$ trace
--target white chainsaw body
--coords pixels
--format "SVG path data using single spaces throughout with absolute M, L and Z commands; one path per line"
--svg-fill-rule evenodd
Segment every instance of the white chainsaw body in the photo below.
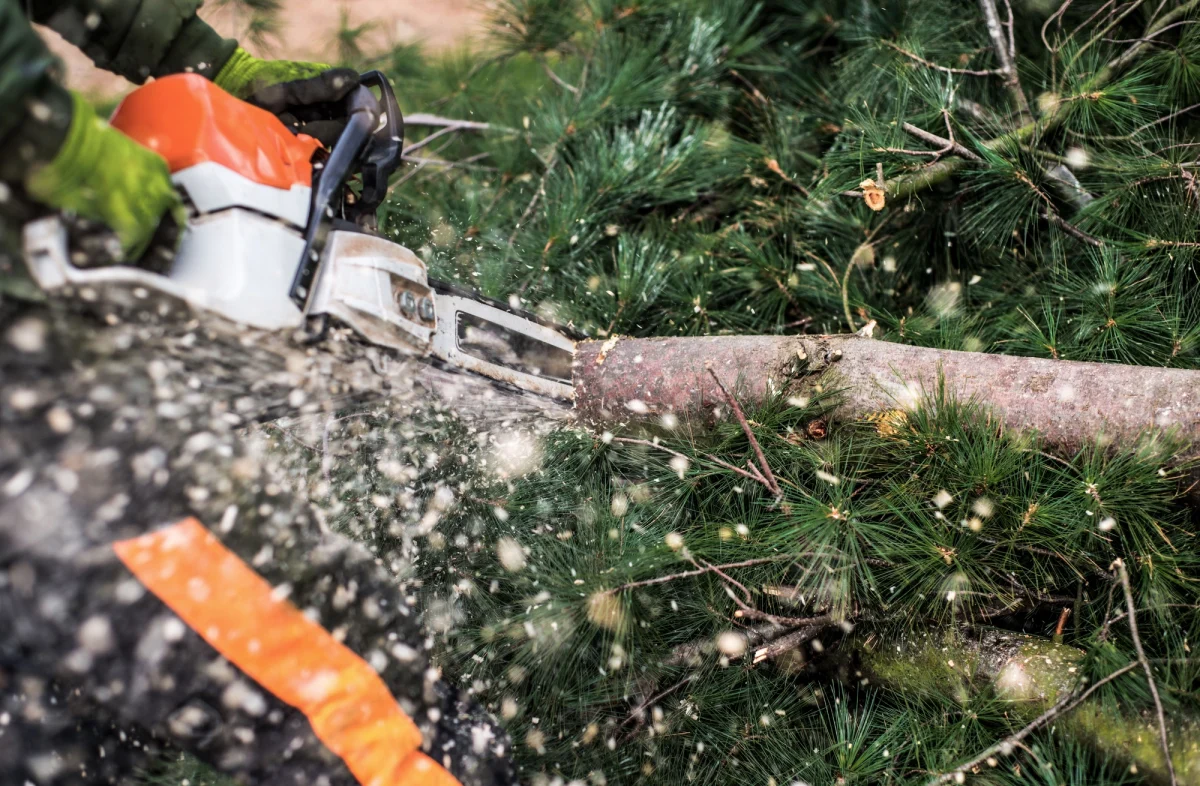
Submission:
M 45 292 L 117 287 L 150 289 L 245 325 L 266 330 L 301 329 L 309 317 L 330 316 L 347 325 L 371 343 L 406 354 L 434 357 L 446 364 L 541 395 L 572 399 L 570 363 L 575 343 L 552 328 L 464 296 L 438 293 L 430 284 L 425 263 L 409 249 L 372 234 L 335 228 L 328 232 L 305 313 L 291 297 L 291 286 L 305 247 L 304 229 L 310 219 L 311 187 L 297 185 L 287 190 L 257 183 L 217 163 L 205 162 L 174 173 L 173 179 L 193 208 L 170 270 L 164 275 L 129 266 L 79 268 L 71 262 L 67 233 L 60 219 L 53 217 L 29 223 L 24 230 L 25 259 L 34 279 Z

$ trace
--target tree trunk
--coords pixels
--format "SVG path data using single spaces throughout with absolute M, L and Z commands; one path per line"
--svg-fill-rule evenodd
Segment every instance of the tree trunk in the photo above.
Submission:
M 747 404 L 761 403 L 780 391 L 804 395 L 819 381 L 843 390 L 838 414 L 851 419 L 890 409 L 912 408 L 926 393 L 934 393 L 941 374 L 949 391 L 961 399 L 975 398 L 989 406 L 1009 429 L 1037 429 L 1051 448 L 1068 454 L 1099 437 L 1127 445 L 1152 428 L 1172 431 L 1188 445 L 1179 459 L 1200 458 L 1200 371 L 1052 360 L 923 348 L 846 335 L 805 337 L 737 336 L 630 339 L 582 342 L 577 347 L 575 371 L 575 407 L 583 422 L 594 426 L 656 421 L 667 413 L 708 422 L 725 409 L 723 396 L 706 369 L 708 365 Z M 832 379 L 820 374 L 829 368 Z

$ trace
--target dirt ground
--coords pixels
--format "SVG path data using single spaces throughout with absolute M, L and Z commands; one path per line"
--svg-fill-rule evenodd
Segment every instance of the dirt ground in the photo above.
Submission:
M 282 0 L 281 34 L 268 51 L 256 51 L 256 47 L 247 44 L 247 50 L 266 56 L 323 61 L 329 59 L 343 9 L 347 12 L 351 26 L 372 22 L 377 26 L 366 38 L 367 46 L 385 47 L 389 44 L 417 42 L 434 52 L 452 46 L 478 34 L 493 0 Z M 95 68 L 87 58 L 51 31 L 41 30 L 44 36 L 66 65 L 68 86 L 96 97 L 112 96 L 125 91 L 130 85 L 124 79 Z M 216 8 L 216 0 L 209 0 L 211 7 L 200 14 L 223 34 L 237 38 L 245 28 L 245 19 L 240 19 L 228 8 Z

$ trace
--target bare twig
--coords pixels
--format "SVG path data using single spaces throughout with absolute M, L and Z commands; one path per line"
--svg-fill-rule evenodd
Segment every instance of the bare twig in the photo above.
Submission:
M 711 363 L 707 363 L 706 368 L 734 413 L 750 443 L 759 463 L 766 485 L 776 497 L 781 497 L 782 493 L 771 469 L 767 462 L 760 445 L 738 403 L 725 387 L 712 367 Z
M 858 328 L 854 320 L 849 301 L 848 282 L 851 272 L 855 266 L 855 261 L 853 257 L 847 264 L 841 283 L 841 293 L 844 315 L 851 332 L 857 332 Z
M 631 722 L 635 721 L 642 722 L 641 717 L 646 708 L 651 706 L 690 682 L 698 676 L 694 673 L 690 673 L 674 685 L 649 698 L 631 711 L 629 715 L 617 728 L 619 730 L 623 728 Z
M 475 162 L 491 156 L 489 152 L 482 152 L 458 161 L 410 156 L 403 156 L 402 160 L 408 163 L 413 163 L 423 166 L 438 166 L 452 168 L 470 169 L 496 172 L 497 168 L 488 166 L 476 165 L 472 166 Z
M 448 134 L 457 132 L 465 128 L 452 125 L 441 128 L 433 133 L 414 143 L 405 147 L 403 151 L 403 155 L 410 155 L 414 152 L 426 146 L 430 143 Z
M 1004 24 L 1007 29 L 1008 41 L 1008 54 L 1011 61 L 1015 63 L 1016 59 L 1015 36 L 1014 13 L 1010 0 L 1004 0 L 1007 13 L 1007 19 Z
M 534 194 L 519 218 L 507 242 L 506 261 L 513 248 L 516 238 L 525 222 L 531 217 L 545 191 L 545 186 L 548 178 L 552 172 L 558 161 L 557 151 L 555 148 L 538 183 Z
M 1160 29 L 1150 36 L 1144 36 L 1139 38 L 1127 39 L 1103 39 L 1105 43 L 1114 43 L 1118 44 L 1133 43 L 1160 43 L 1152 41 L 1154 37 L 1170 29 L 1191 24 L 1200 24 L 1200 20 L 1183 20 L 1185 21 L 1176 22 Z
M 1177 786 L 1177 778 L 1173 764 L 1164 711 L 1152 669 L 1140 639 L 1137 621 L 1136 608 L 1128 575 L 1123 561 L 1119 558 L 1112 563 L 1116 569 L 1122 588 L 1127 606 L 1128 622 L 1131 638 L 1141 666 L 1146 675 L 1148 685 L 1156 708 L 1161 744 L 1171 785 Z
M 1138 663 L 1134 661 L 1127 664 L 1094 683 L 1082 692 L 1075 691 L 1068 693 L 1045 712 L 1022 729 L 988 748 L 973 759 L 959 766 L 952 771 L 939 775 L 928 782 L 927 786 L 956 782 L 967 773 L 985 762 L 990 758 L 1005 754 L 1017 747 L 1027 737 L 1059 716 L 1074 709 L 1102 686 L 1138 667 Z
M 795 555 L 787 554 L 783 554 L 770 557 L 753 559 L 721 565 L 706 564 L 696 569 L 634 582 L 626 583 L 605 591 L 609 594 L 613 594 L 627 590 L 642 587 L 656 585 L 709 573 L 720 573 L 726 569 L 733 569 L 773 563 L 789 559 L 794 559 Z
M 1124 69 L 1135 59 L 1148 44 L 1151 39 L 1173 26 L 1177 20 L 1190 18 L 1200 4 L 1200 0 L 1191 0 L 1186 2 L 1149 24 L 1143 38 L 1133 45 L 1124 53 L 1107 64 L 1106 69 L 1114 72 Z
M 775 615 L 752 608 L 741 608 L 733 614 L 736 618 L 765 621 L 780 625 L 793 626 L 811 626 L 818 625 L 823 626 L 831 623 L 834 618 L 830 615 L 820 615 L 812 617 L 796 617 Z
M 980 156 L 955 141 L 952 137 L 948 139 L 939 136 L 906 122 L 902 126 L 903 130 L 909 134 L 932 144 L 940 145 L 941 149 L 936 153 L 940 155 L 952 151 L 956 154 L 968 160 L 979 162 L 983 160 Z M 949 129 L 949 120 L 947 124 Z
M 1094 247 L 1103 247 L 1107 244 L 1102 240 L 1097 238 L 1085 232 L 1063 218 L 1054 210 L 1047 208 L 1041 211 L 1044 218 L 1070 235 L 1083 242 Z
M 579 95 L 579 88 L 568 83 L 560 77 L 554 71 L 543 58 L 540 63 L 543 70 L 547 75 L 555 84 L 577 96 Z
M 758 471 L 751 465 L 752 473 L 722 460 L 711 454 L 706 454 L 706 458 L 725 469 L 729 470 L 750 480 L 769 487 L 766 481 Z M 659 443 L 635 438 L 615 437 L 614 441 L 630 444 L 641 445 L 658 449 L 689 461 L 689 457 L 677 451 L 667 448 Z
M 1178 110 L 1172 113 L 1156 119 L 1139 127 L 1129 134 L 1129 138 L 1135 136 L 1145 130 L 1154 126 L 1173 119 L 1179 116 L 1200 108 L 1200 102 Z
M 732 76 L 746 86 L 753 98 L 759 103 L 764 106 L 768 106 L 770 101 L 756 86 L 735 69 L 731 69 L 730 72 Z
M 1068 67 L 1078 61 L 1084 52 L 1094 44 L 1099 41 L 1111 30 L 1142 4 L 1145 0 L 1135 0 L 1129 4 L 1128 7 L 1099 32 L 1080 47 L 1072 56 L 1068 63 Z M 1156 33 L 1160 31 L 1156 29 Z
M 497 130 L 516 133 L 516 129 L 495 125 L 490 123 L 451 118 L 425 113 L 415 113 L 404 116 L 404 123 L 406 127 L 416 126 L 425 127 L 451 127 L 456 130 L 487 131 Z
M 1028 122 L 1032 117 L 1027 99 L 1020 84 L 1015 58 L 1015 52 L 1010 51 L 1010 41 L 1006 35 L 994 0 L 979 0 L 979 4 L 984 16 L 986 26 L 999 62 L 1005 84 L 1013 95 L 1023 122 Z
M 1061 19 L 1074 0 L 1065 0 L 1055 12 L 1046 20 L 1041 29 L 1041 39 L 1047 50 L 1053 53 L 1057 51 L 1057 47 L 1052 47 L 1047 40 L 1046 35 L 1046 31 L 1052 23 Z
M 992 76 L 1003 75 L 1002 69 L 971 69 L 955 68 L 938 65 L 907 50 L 892 42 L 884 40 L 882 43 L 907 57 L 932 69 L 946 73 L 976 76 Z

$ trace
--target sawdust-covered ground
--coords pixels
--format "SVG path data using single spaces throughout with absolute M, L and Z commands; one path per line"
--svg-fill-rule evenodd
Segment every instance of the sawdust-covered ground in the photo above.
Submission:
M 59 712 L 64 739 L 92 746 L 92 738 L 79 733 L 47 678 L 66 675 L 100 696 L 112 686 L 196 673 L 196 668 L 176 664 L 146 642 L 158 628 L 124 608 L 121 593 L 97 578 L 113 565 L 110 544 L 192 516 L 232 543 L 243 537 L 266 548 L 264 568 L 290 581 L 325 588 L 304 600 L 331 630 L 340 624 L 358 652 L 376 651 L 372 638 L 397 635 L 433 648 L 422 609 L 401 610 L 401 617 L 348 615 L 337 605 L 346 592 L 373 586 L 393 601 L 409 594 L 419 560 L 436 558 L 438 517 L 475 486 L 493 483 L 512 446 L 529 445 L 533 434 L 556 426 L 566 414 L 562 408 L 363 346 L 335 330 L 319 345 L 303 346 L 292 336 L 263 333 L 184 313 L 159 318 L 152 304 L 127 296 L 121 308 L 78 308 L 75 301 L 47 306 L 0 300 L 0 564 L 0 615 L 21 628 L 0 645 L 0 717 L 42 720 L 47 712 Z M 30 761 L 57 771 L 80 763 L 40 754 L 45 726 L 23 738 L 17 725 L 0 735 L 0 776 L 15 762 Z M 429 702 L 426 668 L 408 680 L 412 665 L 384 657 L 377 665 L 403 702 Z M 471 728 L 493 729 L 473 704 L 473 724 L 442 726 L 442 738 L 470 746 Z M 108 740 L 137 740 L 132 728 L 146 703 L 118 701 L 113 706 L 134 708 L 134 718 L 120 717 Z M 380 532 L 390 540 L 386 553 L 365 549 Z M 362 476 L 371 475 L 372 499 L 359 500 Z M 95 751 L 77 751 L 79 762 L 95 760 Z

